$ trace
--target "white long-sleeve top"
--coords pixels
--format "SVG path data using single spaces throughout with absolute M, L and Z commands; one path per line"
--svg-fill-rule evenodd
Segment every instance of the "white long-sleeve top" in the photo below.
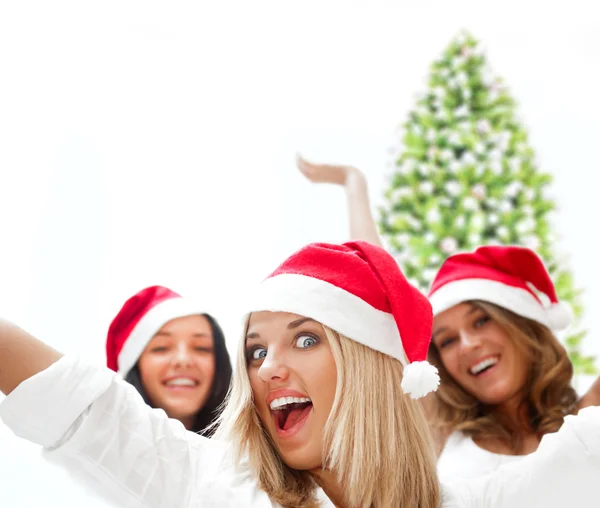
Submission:
M 0 418 L 19 436 L 43 446 L 48 459 L 65 467 L 81 482 L 117 506 L 132 508 L 192 508 L 217 507 L 272 508 L 276 506 L 258 486 L 246 465 L 233 463 L 227 443 L 207 439 L 187 431 L 179 421 L 168 419 L 163 411 L 149 408 L 134 389 L 108 369 L 90 366 L 70 357 L 64 357 L 44 371 L 21 383 L 0 405 Z M 537 452 L 525 458 L 517 464 L 502 467 L 494 474 L 474 481 L 442 486 L 443 498 L 442 508 L 563 508 L 569 504 L 578 508 L 599 505 L 596 483 L 600 478 L 600 408 L 588 408 L 575 417 L 568 417 L 560 431 L 544 438 Z M 319 495 L 326 507 L 334 506 L 320 490 Z

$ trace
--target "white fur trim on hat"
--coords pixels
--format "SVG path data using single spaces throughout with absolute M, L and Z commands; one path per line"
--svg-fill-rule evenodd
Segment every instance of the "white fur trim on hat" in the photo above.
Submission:
M 359 343 L 397 359 L 404 365 L 408 364 L 396 323 L 392 314 L 376 309 L 361 298 L 334 285 L 316 278 L 297 274 L 280 274 L 264 280 L 252 298 L 249 312 L 267 311 L 278 312 L 287 312 L 311 318 Z
M 166 300 L 151 308 L 140 320 L 134 328 L 124 344 L 118 356 L 118 371 L 121 376 L 125 376 L 135 365 L 147 345 L 156 333 L 168 322 L 174 319 L 194 315 L 201 315 L 207 313 L 206 308 L 197 301 L 181 297 Z
M 404 367 L 403 378 L 401 384 L 402 390 L 412 398 L 417 399 L 421 398 L 432 392 L 436 391 L 439 385 L 440 380 L 437 368 L 426 361 L 416 361 Z
M 555 304 L 545 308 L 530 292 L 524 289 L 507 285 L 497 281 L 486 279 L 463 279 L 446 284 L 432 294 L 429 298 L 432 307 L 434 316 L 460 303 L 472 300 L 480 300 L 495 304 L 511 311 L 518 315 L 534 320 L 554 330 L 560 330 L 565 328 L 570 324 L 569 313 L 559 309 L 564 308 L 564 304 Z

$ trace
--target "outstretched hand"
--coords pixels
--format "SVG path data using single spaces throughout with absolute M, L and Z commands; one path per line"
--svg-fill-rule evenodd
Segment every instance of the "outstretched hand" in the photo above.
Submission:
M 317 164 L 308 161 L 301 156 L 297 154 L 297 166 L 304 176 L 314 183 L 327 183 L 341 185 L 346 185 L 348 179 L 348 175 L 356 171 L 354 168 L 348 166 L 328 164 Z

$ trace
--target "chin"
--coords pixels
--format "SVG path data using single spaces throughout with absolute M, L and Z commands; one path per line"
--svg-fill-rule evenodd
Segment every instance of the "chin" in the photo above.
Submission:
M 296 452 L 288 452 L 284 454 L 280 453 L 285 464 L 292 469 L 300 471 L 307 471 L 316 469 L 321 467 L 322 462 L 321 457 L 315 458 L 308 457 L 300 450 Z

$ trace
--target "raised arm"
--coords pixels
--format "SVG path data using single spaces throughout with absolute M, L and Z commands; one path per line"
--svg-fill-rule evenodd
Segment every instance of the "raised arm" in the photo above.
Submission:
M 90 365 L 68 356 L 63 356 L 14 325 L 2 321 L 0 328 L 0 387 L 7 396 L 0 404 L 0 419 L 18 436 L 44 447 L 47 459 L 64 467 L 77 481 L 117 506 L 143 508 L 184 507 L 211 500 L 227 492 L 227 478 L 235 479 L 229 467 L 223 468 L 226 448 L 221 444 L 188 432 L 180 422 L 168 418 L 164 412 L 147 406 L 137 391 L 112 371 L 104 367 Z M 216 482 L 221 485 L 221 489 L 209 488 Z
M 600 377 L 598 377 L 587 392 L 584 394 L 578 402 L 577 407 L 578 410 L 591 406 L 600 406 Z
M 24 381 L 47 368 L 61 358 L 61 354 L 10 322 L 0 319 L 0 391 L 6 395 L 10 394 L 16 387 Z
M 367 182 L 361 171 L 356 168 L 350 166 L 326 164 L 316 164 L 308 161 L 300 156 L 297 156 L 297 165 L 300 171 L 313 183 L 327 183 L 340 185 L 344 187 L 347 198 L 350 233 L 351 240 L 364 240 L 381 246 L 382 244 L 370 207 Z

